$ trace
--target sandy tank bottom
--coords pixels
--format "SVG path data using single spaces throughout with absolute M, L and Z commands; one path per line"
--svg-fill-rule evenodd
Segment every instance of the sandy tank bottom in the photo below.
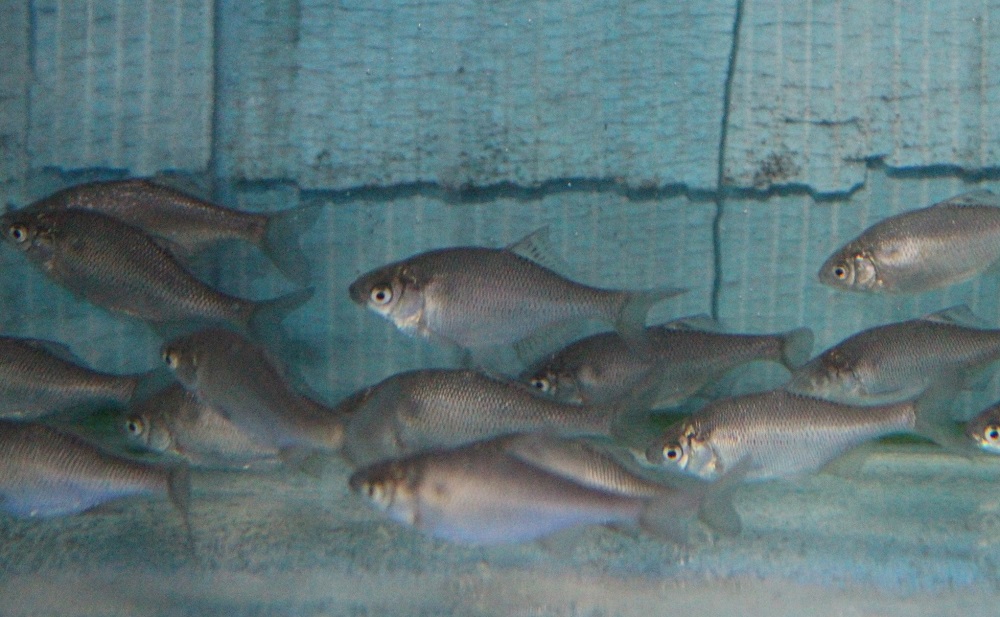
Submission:
M 745 528 L 736 538 L 699 538 L 684 549 L 637 531 L 600 528 L 567 531 L 543 542 L 492 548 L 458 546 L 432 540 L 384 519 L 347 490 L 348 467 L 338 460 L 329 461 L 320 479 L 297 473 L 196 473 L 191 515 L 197 547 L 191 556 L 180 517 L 166 501 L 122 501 L 89 514 L 49 521 L 2 520 L 3 549 L 0 594 L 3 615 L 398 615 L 653 615 L 657 614 L 886 615 L 995 615 L 998 596 L 997 567 L 1000 544 L 1000 496 L 993 490 L 1000 475 L 1000 459 L 962 459 L 921 444 L 881 445 L 866 448 L 849 464 L 812 477 L 741 487 L 734 498 Z

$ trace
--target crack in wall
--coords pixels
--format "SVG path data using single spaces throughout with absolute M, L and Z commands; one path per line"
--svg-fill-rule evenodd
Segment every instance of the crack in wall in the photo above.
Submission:
M 735 76 L 740 34 L 743 12 L 744 0 L 737 0 L 735 10 L 732 38 L 732 45 L 730 51 L 723 94 L 723 103 L 717 165 L 716 186 L 716 211 L 712 226 L 713 260 L 713 280 L 710 304 L 711 317 L 718 322 L 722 279 L 722 264 L 721 225 L 724 214 L 726 193 L 725 174 L 726 149 L 733 81 Z

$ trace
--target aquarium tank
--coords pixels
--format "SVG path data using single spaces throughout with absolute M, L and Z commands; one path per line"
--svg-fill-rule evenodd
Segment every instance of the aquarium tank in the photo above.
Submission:
M 0 194 L 6 207 L 0 251 L 0 511 L 0 614 L 7 616 L 366 615 L 995 615 L 1000 574 L 1000 457 L 989 451 L 1000 433 L 991 420 L 964 426 L 1000 399 L 995 328 L 1000 328 L 1000 1 L 809 0 L 393 2 L 347 0 L 5 1 L 0 30 Z M 556 402 L 553 373 L 532 374 L 559 347 L 607 331 L 643 372 L 611 402 Z M 707 355 L 711 335 L 768 335 L 771 347 L 674 377 L 686 384 L 665 396 L 663 374 Z M 807 360 L 873 327 L 868 340 L 826 356 L 836 378 L 871 382 L 838 401 L 809 378 L 789 378 Z M 494 392 L 420 406 L 401 376 L 457 376 Z M 40 398 L 67 366 L 127 377 L 123 390 L 100 390 L 94 372 L 74 377 L 97 400 Z M 689 342 L 666 353 L 643 327 L 673 322 L 665 331 Z M 443 408 L 454 415 L 419 439 L 406 432 Z

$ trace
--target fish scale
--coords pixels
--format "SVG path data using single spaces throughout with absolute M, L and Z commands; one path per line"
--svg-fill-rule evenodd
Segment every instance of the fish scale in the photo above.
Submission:
M 679 465 L 690 473 L 710 480 L 746 460 L 751 468 L 747 478 L 760 479 L 791 475 L 812 471 L 857 445 L 889 434 L 913 432 L 917 429 L 917 403 L 909 402 L 879 406 L 852 406 L 800 395 L 781 390 L 717 400 L 697 412 L 688 420 L 671 427 L 647 449 L 647 460 L 665 466 Z M 942 414 L 937 398 L 923 402 L 928 413 Z M 669 461 L 666 456 L 671 448 L 681 448 L 684 454 Z
M 571 526 L 598 524 L 636 524 L 653 533 L 681 542 L 687 540 L 687 526 L 696 511 L 698 518 L 716 530 L 731 534 L 738 533 L 740 522 L 729 498 L 732 477 L 713 485 L 697 482 L 682 487 L 644 481 L 593 445 L 548 435 L 533 434 L 508 436 L 448 449 L 437 449 L 379 463 L 357 470 L 350 478 L 349 486 L 394 520 L 446 540 L 479 544 L 497 544 L 532 540 Z
M 596 319 L 612 324 L 626 335 L 640 340 L 648 308 L 656 302 L 684 291 L 671 288 L 641 292 L 597 288 L 572 281 L 543 265 L 518 254 L 515 247 L 528 245 L 537 232 L 513 246 L 503 249 L 476 247 L 456 247 L 433 250 L 387 265 L 362 275 L 349 286 L 351 299 L 388 318 L 403 332 L 449 343 L 468 349 L 484 348 L 512 344 L 522 340 L 540 329 L 573 320 Z
M 140 376 L 134 375 L 114 375 L 91 370 L 59 357 L 47 348 L 58 345 L 52 342 L 12 337 L 0 337 L 0 414 L 4 417 L 33 418 L 85 403 L 109 402 L 115 404 L 123 404 L 131 398 L 136 389 Z
M 975 376 L 975 370 L 1000 359 L 1000 330 L 969 327 L 941 320 L 940 316 L 947 315 L 955 309 L 947 309 L 930 317 L 874 327 L 856 334 L 827 350 L 793 373 L 787 388 L 793 391 L 812 394 L 846 402 L 885 402 L 913 397 L 933 381 L 950 375 L 961 381 Z
M 211 406 L 204 403 L 178 383 L 174 383 L 131 409 L 125 423 L 130 439 L 142 447 L 151 451 L 176 455 L 197 466 L 216 468 L 242 468 L 258 463 L 274 463 L 278 456 L 278 450 L 259 443 L 238 428 L 221 413 Z
M 480 340 L 479 345 L 499 344 L 523 338 L 539 327 L 575 318 L 615 316 L 626 299 L 623 294 L 571 282 L 558 274 L 518 255 L 503 250 L 466 248 L 433 251 L 408 264 L 413 272 L 426 272 L 426 326 L 430 331 L 446 333 L 447 337 L 464 344 L 484 336 L 480 331 L 482 322 L 502 325 L 492 328 L 487 340 Z M 483 286 L 483 281 L 497 281 L 488 291 Z M 467 293 L 471 289 L 478 289 L 482 293 Z M 530 329 L 523 324 L 531 324 Z
M 45 426 L 0 421 L 0 508 L 18 516 L 55 516 L 78 512 L 113 498 L 137 494 L 171 494 L 171 471 L 103 453 L 81 439 Z
M 309 264 L 301 250 L 300 239 L 314 223 L 320 211 L 320 203 L 269 213 L 248 212 L 222 207 L 144 178 L 88 183 L 67 188 L 29 205 L 23 212 L 34 212 L 46 210 L 83 209 L 102 213 L 134 226 L 164 241 L 171 253 L 188 260 L 208 245 L 224 240 L 240 240 L 256 245 L 290 280 L 304 284 L 309 280 Z
M 427 448 L 456 445 L 508 433 L 543 430 L 572 435 L 607 435 L 614 420 L 621 412 L 616 407 L 584 407 L 562 403 L 536 394 L 525 386 L 516 382 L 498 380 L 473 371 L 426 369 L 397 374 L 345 400 L 337 409 L 348 421 L 345 437 L 345 453 L 358 465 Z
M 343 439 L 343 426 L 340 414 L 296 392 L 277 365 L 272 362 L 264 348 L 238 333 L 219 328 L 208 328 L 173 340 L 163 346 L 162 355 L 181 384 L 203 402 L 216 408 L 237 427 L 262 446 L 285 450 L 301 448 L 325 450 L 339 450 Z
M 522 379 L 560 400 L 576 403 L 608 403 L 627 395 L 650 371 L 655 369 L 658 392 L 657 404 L 663 406 L 677 405 L 732 368 L 755 360 L 771 360 L 783 363 L 791 370 L 806 360 L 812 345 L 812 332 L 805 328 L 778 335 L 741 335 L 677 328 L 670 324 L 645 329 L 648 355 L 639 354 L 619 333 L 607 332 L 584 338 L 564 348 L 522 374 Z
M 536 434 L 517 435 L 504 443 L 505 452 L 549 472 L 569 478 L 586 486 L 632 497 L 653 497 L 663 493 L 663 485 L 644 479 L 624 467 L 622 462 L 601 449 L 581 440 L 552 439 L 548 434 Z
M 644 498 L 596 489 L 574 481 L 564 475 L 554 474 L 506 453 L 501 442 L 486 442 L 452 450 L 440 450 L 375 465 L 358 471 L 349 479 L 352 490 L 380 496 L 384 501 L 375 500 L 375 505 L 383 509 L 396 521 L 411 525 L 430 535 L 453 541 L 481 544 L 496 544 L 530 540 L 576 525 L 620 523 L 637 523 L 648 501 Z M 664 487 L 660 494 L 670 491 Z
M 833 253 L 819 270 L 819 281 L 837 288 L 854 291 L 890 293 L 917 293 L 958 283 L 978 274 L 1000 261 L 1000 206 L 997 196 L 987 191 L 976 191 L 960 195 L 926 208 L 905 212 L 880 221 Z
M 194 277 L 177 262 L 171 254 L 138 229 L 101 214 L 84 210 L 69 210 L 32 213 L 14 212 L 2 218 L 6 230 L 21 224 L 34 235 L 25 252 L 46 274 L 72 291 L 100 306 L 157 323 L 197 318 L 226 321 L 243 326 L 248 325 L 255 303 L 219 292 Z M 15 242 L 7 231 L 8 241 Z
M 34 210 L 79 208 L 97 211 L 133 224 L 149 233 L 166 238 L 190 251 L 215 241 L 232 238 L 257 243 L 263 238 L 267 215 L 222 208 L 172 188 L 158 184 L 147 179 L 129 179 L 117 181 L 94 182 L 69 187 L 31 204 L 25 209 Z

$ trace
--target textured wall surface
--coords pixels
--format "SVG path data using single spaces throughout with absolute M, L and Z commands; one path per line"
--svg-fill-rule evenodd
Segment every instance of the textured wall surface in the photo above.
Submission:
M 28 36 L 30 55 L 28 169 L 120 168 L 139 176 L 169 169 L 205 169 L 211 152 L 211 117 L 213 106 L 213 3 L 206 0 L 184 0 L 180 3 L 40 0 L 32 2 Z
M 820 350 L 865 327 L 965 304 L 1000 326 L 1000 278 L 992 273 L 948 289 L 910 297 L 872 297 L 836 292 L 817 283 L 816 272 L 828 253 L 877 220 L 976 188 L 1000 189 L 1000 0 L 762 0 L 554 2 L 243 0 L 0 0 L 0 203 L 18 206 L 82 181 L 159 174 L 230 207 L 263 212 L 324 203 L 318 222 L 299 238 L 313 267 L 314 298 L 284 321 L 294 341 L 276 354 L 293 359 L 310 387 L 329 400 L 407 368 L 456 365 L 459 354 L 407 336 L 349 300 L 346 287 L 358 274 L 420 251 L 459 243 L 502 247 L 545 225 L 568 274 L 586 283 L 627 288 L 682 286 L 689 292 L 655 307 L 649 321 L 713 312 L 732 331 L 765 332 L 810 326 Z M 1000 503 L 993 494 L 997 466 L 911 445 L 881 450 L 850 480 L 827 475 L 740 489 L 736 502 L 747 526 L 742 536 L 682 549 L 638 534 L 596 529 L 551 543 L 494 550 L 449 546 L 387 523 L 346 493 L 346 468 L 316 478 L 195 475 L 194 521 L 201 563 L 181 553 L 177 516 L 163 503 L 134 501 L 102 516 L 19 522 L 0 517 L 4 564 L 0 592 L 12 614 L 468 614 L 643 615 L 672 612 L 814 614 L 995 614 Z M 144 325 L 97 310 L 49 281 L 16 252 L 0 245 L 0 332 L 60 340 L 98 369 L 139 371 L 160 365 L 160 337 Z M 294 289 L 256 249 L 233 242 L 202 255 L 195 272 L 227 292 L 267 299 Z M 958 402 L 955 415 L 970 415 L 1000 395 L 997 383 Z M 758 387 L 785 372 L 772 367 L 744 378 Z
M 680 183 L 699 188 L 713 187 L 734 7 L 730 0 L 685 4 L 596 2 L 586 6 L 530 1 L 491 4 L 435 1 L 376 8 L 369 2 L 304 1 L 268 3 L 254 10 L 226 2 L 219 49 L 240 66 L 223 71 L 219 102 L 231 147 L 220 156 L 228 174 L 248 178 L 290 177 L 309 189 L 430 182 L 452 187 L 504 183 L 533 186 L 558 178 L 613 178 L 638 187 Z M 263 32 L 264 42 L 243 32 Z
M 306 322 L 314 339 L 364 341 L 370 328 L 390 345 L 389 353 L 337 366 L 343 382 L 367 381 L 403 366 L 450 360 L 346 302 L 344 286 L 360 272 L 414 252 L 453 243 L 507 244 L 543 224 L 552 227 L 556 252 L 587 282 L 628 287 L 682 285 L 692 292 L 659 308 L 653 319 L 714 311 L 729 328 L 762 332 L 805 324 L 817 330 L 817 349 L 863 327 L 964 302 L 996 321 L 995 278 L 983 277 L 949 290 L 913 298 L 874 299 L 827 290 L 814 278 L 822 257 L 852 235 L 885 216 L 979 187 L 996 187 L 1000 139 L 991 117 L 999 96 L 998 2 L 736 2 L 563 4 L 523 1 L 488 7 L 471 2 L 427 2 L 372 9 L 368 3 L 307 1 L 143 3 L 37 0 L 7 3 L 0 41 L 7 64 L 0 77 L 0 198 L 17 206 L 84 179 L 174 171 L 204 182 L 203 194 L 228 205 L 269 211 L 315 201 L 330 204 L 317 226 L 302 238 L 315 263 L 317 295 L 310 309 L 332 319 Z M 10 313 L 7 328 L 37 334 L 47 328 L 33 310 L 55 315 L 51 328 L 63 328 L 78 311 L 89 320 L 108 320 L 108 329 L 66 327 L 63 339 L 123 332 L 120 322 L 84 309 L 59 289 L 4 287 Z M 224 251 L 205 277 L 256 298 L 288 291 L 286 284 L 244 249 L 235 269 Z M 90 356 L 123 368 L 136 360 L 94 345 Z M 9 252 L 1 258 L 30 281 L 44 279 Z
M 838 2 L 814 2 L 746 0 L 733 81 L 725 171 L 727 184 L 760 188 L 788 184 L 805 186 L 817 193 L 840 193 L 865 183 L 865 160 L 880 158 L 890 167 L 904 168 L 942 165 L 968 170 L 997 167 L 1000 150 L 1000 131 L 991 117 L 1000 97 L 1000 30 L 996 22 L 1000 3 L 989 0 Z

